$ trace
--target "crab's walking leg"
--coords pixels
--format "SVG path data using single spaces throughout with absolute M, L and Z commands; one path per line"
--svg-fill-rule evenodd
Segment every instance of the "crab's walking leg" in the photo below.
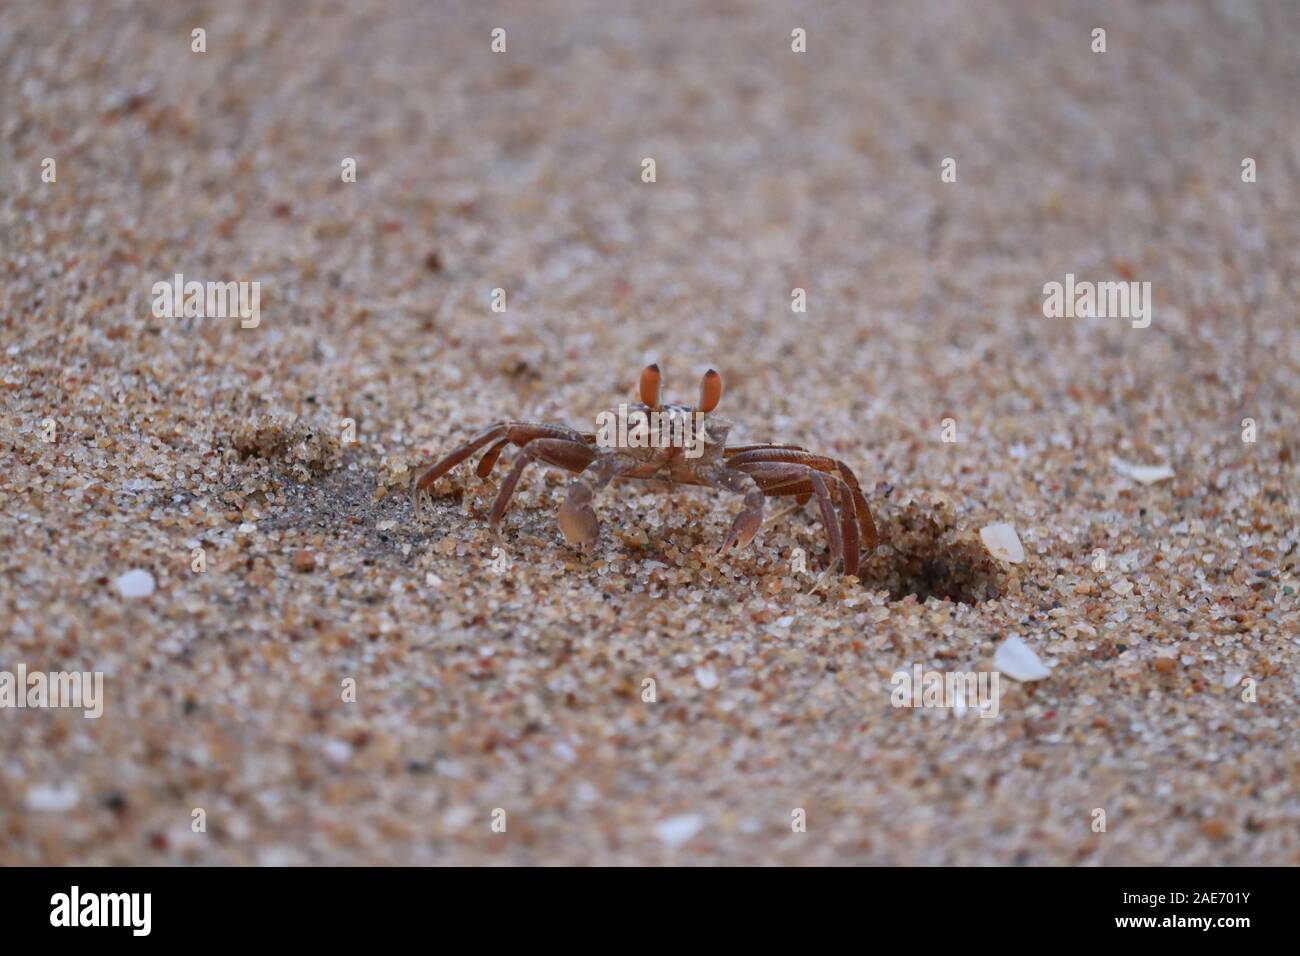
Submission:
M 504 515 L 523 472 L 533 461 L 538 460 L 579 473 L 586 469 L 596 457 L 596 450 L 580 441 L 558 438 L 536 438 L 524 444 L 523 449 L 498 493 L 491 510 L 489 520 L 490 526 L 495 527 Z
M 597 453 L 595 460 L 583 473 L 571 480 L 565 499 L 560 509 L 558 523 L 566 540 L 571 546 L 582 547 L 590 545 L 597 539 L 599 524 L 591 504 L 597 494 L 615 478 L 636 468 L 639 463 L 635 458 L 615 451 Z
M 802 451 L 806 450 L 801 446 L 789 444 L 767 443 L 752 443 L 748 444 L 730 445 L 725 449 L 724 456 L 729 459 L 738 454 L 754 451 L 783 450 Z
M 510 443 L 521 446 L 536 438 L 549 437 L 585 442 L 585 435 L 564 426 L 544 423 L 505 421 L 487 427 L 437 461 L 423 473 L 413 486 L 413 499 L 417 512 L 422 497 L 428 494 L 428 489 L 441 477 L 483 447 L 492 444 L 479 467 L 479 477 L 486 477 L 504 445 Z
M 844 564 L 843 570 L 845 575 L 856 576 L 860 566 L 860 558 L 861 544 L 857 514 L 852 506 L 851 491 L 846 482 L 837 475 L 828 475 L 826 480 L 835 482 L 840 504 L 839 508 L 840 532 L 842 540 L 842 553 Z M 811 471 L 816 474 L 816 470 L 809 466 Z
M 860 488 L 855 474 L 844 462 L 825 456 L 818 455 L 799 449 L 771 446 L 748 448 L 728 456 L 728 465 L 734 467 L 755 462 L 770 462 L 775 461 L 802 464 L 837 477 L 847 485 L 863 538 L 863 546 L 870 551 L 878 545 L 879 537 L 867 502 Z
M 476 476 L 482 479 L 488 478 L 502 452 L 510 443 L 509 439 L 501 439 L 494 444 L 482 455 L 476 468 Z
M 736 516 L 718 553 L 724 555 L 733 548 L 743 548 L 749 544 L 762 526 L 765 494 L 760 484 L 753 476 L 723 467 L 702 470 L 701 475 L 709 485 L 744 495 L 742 510 Z
M 869 551 L 873 551 L 879 543 L 879 536 L 869 507 L 864 495 L 861 490 L 856 475 L 843 461 L 835 461 L 836 467 L 840 477 L 849 488 L 863 537 L 863 546 Z
M 797 462 L 743 461 L 739 463 L 728 462 L 728 466 L 752 475 L 760 484 L 765 494 L 774 496 L 794 494 L 802 496 L 811 492 L 817 496 L 822 519 L 830 541 L 832 562 L 843 559 L 845 575 L 856 575 L 858 570 L 860 545 L 857 518 L 851 504 L 851 492 L 846 482 L 834 474 L 826 476 L 816 468 Z M 827 479 L 835 482 L 841 505 L 837 516 Z

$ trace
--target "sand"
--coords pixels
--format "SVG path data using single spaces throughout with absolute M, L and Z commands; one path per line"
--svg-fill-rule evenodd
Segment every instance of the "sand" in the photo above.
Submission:
M 5 4 L 0 14 L 0 670 L 102 672 L 103 716 L 68 708 L 0 710 L 0 864 L 1086 864 L 1300 863 L 1296 475 L 1300 350 L 1295 310 L 1300 164 L 1298 13 L 1286 4 L 661 3 L 398 3 Z M 497 539 L 486 528 L 494 487 L 464 466 L 442 480 L 418 521 L 406 492 L 414 473 L 486 424 L 515 417 L 591 428 L 598 412 L 629 400 L 645 363 L 660 363 L 669 395 L 691 401 L 706 367 L 720 370 L 733 441 L 790 441 L 842 458 L 857 472 L 886 539 L 855 580 L 833 575 L 811 594 L 828 554 L 815 506 L 767 525 L 743 553 L 716 556 L 739 499 L 720 492 L 615 483 L 598 499 L 602 538 L 586 555 L 566 546 L 555 523 L 567 476 L 540 466 L 526 475 Z M 891 706 L 895 673 L 991 671 L 999 646 L 1017 639 L 1051 674 L 1033 682 L 1002 674 L 998 713 Z M 1044 284 L 1077 281 L 1150 283 L 1150 320 L 1044 316 Z M 154 283 L 258 281 L 261 320 L 154 316 Z M 1025 560 L 993 558 L 979 532 L 1012 526 Z

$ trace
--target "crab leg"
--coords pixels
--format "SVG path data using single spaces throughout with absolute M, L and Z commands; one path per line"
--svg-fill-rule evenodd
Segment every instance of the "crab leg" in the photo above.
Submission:
M 564 426 L 544 423 L 505 421 L 487 427 L 437 461 L 423 473 L 413 487 L 413 497 L 417 507 L 421 498 L 438 479 L 486 445 L 494 444 L 484 456 L 485 462 L 490 458 L 485 471 L 484 463 L 480 463 L 480 477 L 485 477 L 490 470 L 500 452 L 496 446 L 510 443 L 521 446 L 536 438 L 546 437 L 567 439 L 582 442 L 586 442 L 586 435 Z
M 861 490 L 856 475 L 844 462 L 836 460 L 835 464 L 840 477 L 848 487 L 851 493 L 858 521 L 863 534 L 863 544 L 868 551 L 874 550 L 879 542 L 879 536 L 869 507 L 864 495 Z
M 765 443 L 753 443 L 728 446 L 724 452 L 724 456 L 729 459 L 738 454 L 753 451 L 776 450 L 782 450 L 805 451 L 804 447 L 791 444 Z
M 536 438 L 524 444 L 523 449 L 494 500 L 489 519 L 490 526 L 495 527 L 504 515 L 523 472 L 529 464 L 538 459 L 579 474 L 590 465 L 596 456 L 596 450 L 582 442 L 559 438 Z
M 880 541 L 869 507 L 852 470 L 842 461 L 792 448 L 782 448 L 773 446 L 766 448 L 747 448 L 728 458 L 728 465 L 732 467 L 757 462 L 778 462 L 798 463 L 840 477 L 846 485 L 861 529 L 865 547 L 872 551 Z
M 811 490 L 817 497 L 822 519 L 830 544 L 832 562 L 843 558 L 846 574 L 856 574 L 858 563 L 857 547 L 858 539 L 856 520 L 851 510 L 844 508 L 837 514 L 826 479 L 820 471 L 802 463 L 753 461 L 740 463 L 728 462 L 727 466 L 747 474 L 755 479 L 766 495 L 804 494 Z M 853 552 L 851 556 L 846 552 L 845 543 L 850 545 Z M 847 487 L 840 494 L 847 495 Z
M 844 574 L 856 577 L 859 568 L 861 547 L 858 518 L 852 505 L 851 492 L 846 482 L 837 476 L 833 476 L 840 486 L 841 503 L 840 512 L 844 552 Z
M 500 455 L 506 446 L 510 444 L 509 439 L 501 439 L 494 444 L 482 455 L 476 468 L 476 474 L 481 480 L 489 477 Z
M 848 575 L 856 575 L 859 567 L 861 546 L 859 528 L 855 511 L 850 505 L 851 500 L 851 491 L 846 482 L 837 475 L 829 475 L 829 479 L 834 481 L 839 503 L 838 515 L 840 524 L 840 532 L 843 543 L 844 573 Z M 765 489 L 769 495 L 779 495 L 798 494 L 796 509 L 806 502 L 810 494 L 804 491 L 813 483 L 809 480 L 802 480 Z M 809 466 L 791 465 L 790 467 L 808 468 L 815 473 Z M 752 463 L 745 468 L 754 468 L 758 463 Z

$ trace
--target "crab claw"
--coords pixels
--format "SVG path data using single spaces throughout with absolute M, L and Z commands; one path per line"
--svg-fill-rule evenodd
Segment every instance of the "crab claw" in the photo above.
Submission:
M 744 547 L 750 543 L 762 525 L 762 517 L 761 512 L 756 512 L 746 508 L 739 513 L 733 521 L 726 539 L 720 549 L 719 554 L 725 554 L 733 548 L 739 549 Z
M 599 523 L 591 506 L 592 492 L 584 483 L 574 482 L 559 511 L 559 526 L 568 544 L 577 547 L 585 547 L 593 544 L 598 535 Z

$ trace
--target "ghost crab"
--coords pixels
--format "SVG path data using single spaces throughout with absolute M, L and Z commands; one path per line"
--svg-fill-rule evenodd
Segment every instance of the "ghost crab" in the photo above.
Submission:
M 717 488 L 742 495 L 744 501 L 718 553 L 748 546 L 762 525 L 765 497 L 794 496 L 797 509 L 816 497 L 830 547 L 831 568 L 841 561 L 845 575 L 857 575 L 861 549 L 874 550 L 879 538 L 868 505 L 852 470 L 842 462 L 790 444 L 726 444 L 732 423 L 712 413 L 721 399 L 722 377 L 711 368 L 703 377 L 697 406 L 660 402 L 660 369 L 651 364 L 640 374 L 640 403 L 620 406 L 619 414 L 657 414 L 667 433 L 698 433 L 702 439 L 692 458 L 681 444 L 602 444 L 596 432 L 582 432 L 557 424 L 505 420 L 487 427 L 429 467 L 414 484 L 413 496 L 416 513 L 438 479 L 484 447 L 475 473 L 486 480 L 507 444 L 522 449 L 492 504 L 488 522 L 494 530 L 506 512 L 520 478 L 531 463 L 538 461 L 574 472 L 559 512 L 558 524 L 568 544 L 584 548 L 597 540 L 599 525 L 591 503 L 614 478 L 652 480 Z

